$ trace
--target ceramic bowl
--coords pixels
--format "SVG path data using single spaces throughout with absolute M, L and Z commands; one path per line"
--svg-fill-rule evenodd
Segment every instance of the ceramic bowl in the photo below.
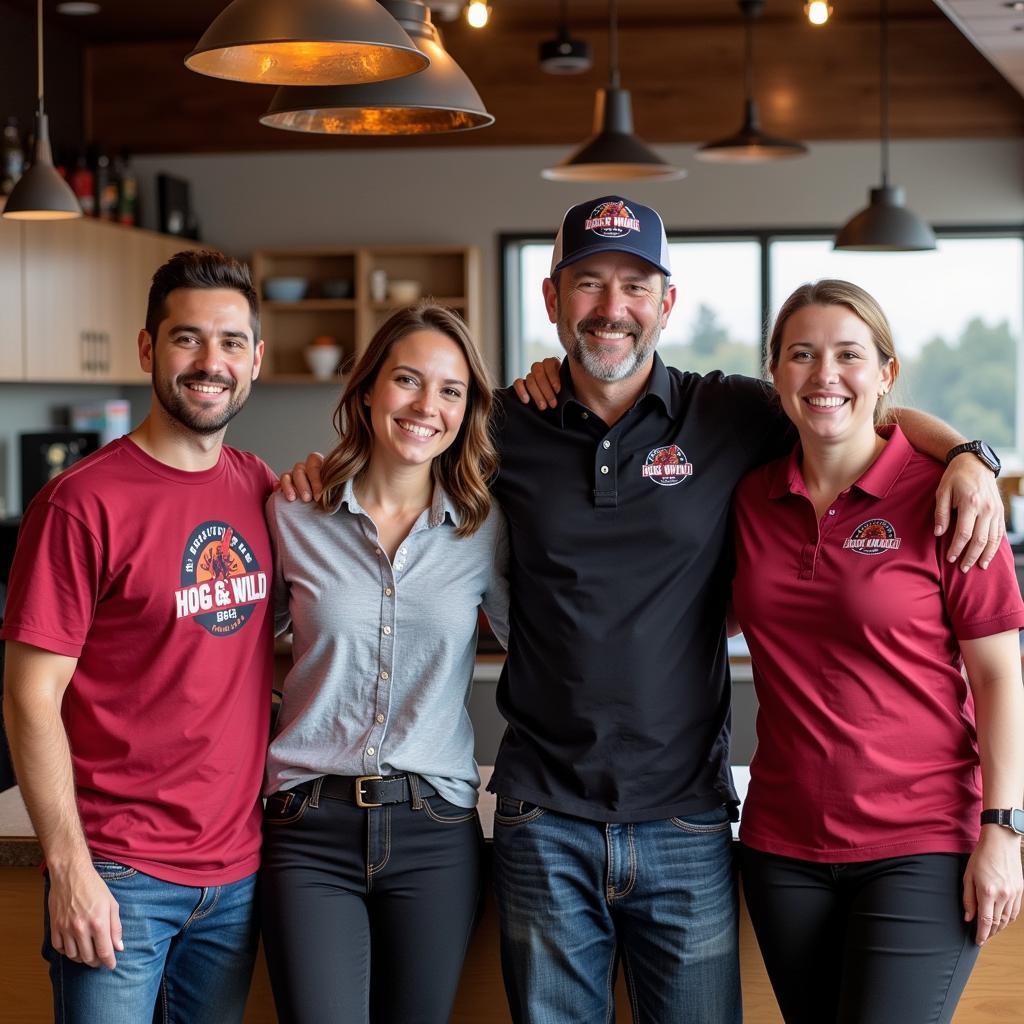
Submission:
M 422 290 L 420 282 L 413 280 L 393 280 L 388 283 L 387 291 L 389 300 L 397 305 L 407 305 L 413 303 L 420 297 Z
M 324 279 L 320 284 L 319 289 L 322 296 L 328 299 L 347 299 L 351 297 L 352 293 L 352 280 L 342 278 Z
M 321 380 L 331 379 L 335 375 L 343 350 L 337 345 L 313 345 L 305 348 L 305 356 L 307 364 L 314 377 Z
M 263 283 L 264 296 L 268 301 L 285 302 L 295 302 L 301 300 L 306 294 L 308 287 L 308 279 L 300 277 L 288 277 L 284 276 L 268 278 Z

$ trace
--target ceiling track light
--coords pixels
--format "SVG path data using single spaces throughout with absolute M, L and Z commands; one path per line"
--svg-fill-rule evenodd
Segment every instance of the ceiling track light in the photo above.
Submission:
M 482 29 L 488 24 L 492 10 L 491 5 L 483 0 L 470 0 L 466 4 L 464 11 L 466 20 L 470 27 L 477 29 Z
M 56 170 L 53 164 L 47 117 L 44 106 L 43 17 L 43 0 L 37 0 L 37 104 L 34 154 L 31 166 L 23 173 L 8 197 L 2 217 L 14 220 L 63 220 L 82 217 L 81 205 L 68 184 Z
M 616 0 L 609 0 L 609 85 L 597 91 L 595 99 L 594 134 L 557 166 L 542 170 L 542 177 L 548 180 L 574 182 L 583 181 L 672 180 L 684 177 L 687 171 L 667 163 L 634 135 L 630 93 L 620 87 Z
M 855 215 L 839 230 L 833 248 L 840 250 L 885 252 L 934 250 L 937 244 L 931 227 L 905 207 L 905 194 L 903 188 L 889 185 L 889 102 L 887 1 L 880 0 L 880 111 L 881 185 L 869 191 L 869 205 Z
M 807 18 L 811 25 L 816 26 L 823 26 L 829 21 L 834 12 L 834 6 L 827 0 L 809 0 L 804 6 L 804 11 Z
M 738 132 L 725 138 L 702 145 L 695 154 L 697 159 L 707 162 L 753 164 L 804 156 L 809 151 L 803 143 L 770 135 L 761 130 L 757 105 L 754 95 L 754 58 L 753 47 L 754 23 L 763 11 L 763 0 L 739 0 L 739 6 L 745 20 L 744 88 L 745 93 L 744 120 Z
M 590 46 L 586 41 L 572 38 L 568 29 L 567 0 L 561 0 L 561 12 L 556 38 L 546 40 L 539 45 L 539 64 L 546 73 L 562 75 L 582 73 L 590 69 L 592 65 Z
M 214 20 L 184 63 L 190 70 L 216 78 L 259 84 L 292 85 L 325 85 L 358 84 L 401 77 L 423 70 L 429 61 L 376 0 L 233 0 Z
M 346 135 L 418 135 L 462 131 L 489 126 L 495 119 L 486 109 L 471 81 L 444 48 L 439 32 L 432 22 L 430 9 L 418 0 L 380 0 L 383 7 L 395 18 L 417 46 L 430 60 L 429 68 L 414 76 L 363 86 L 279 87 L 261 123 L 269 127 L 304 132 Z

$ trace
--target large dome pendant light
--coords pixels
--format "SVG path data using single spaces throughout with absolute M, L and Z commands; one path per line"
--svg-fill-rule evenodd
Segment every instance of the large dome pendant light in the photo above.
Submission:
M 754 95 L 754 64 L 753 45 L 754 23 L 763 11 L 763 0 L 739 0 L 739 6 L 745 20 L 745 47 L 744 70 L 745 94 L 745 115 L 743 125 L 737 133 L 699 147 L 695 155 L 697 159 L 708 162 L 737 163 L 751 164 L 799 157 L 807 154 L 807 147 L 801 143 L 769 135 L 760 130 L 757 104 Z
M 417 0 L 380 0 L 382 6 L 394 17 L 420 50 L 430 59 L 429 67 L 417 75 L 384 82 L 350 86 L 282 87 L 277 90 L 266 114 L 259 120 L 266 126 L 287 130 L 313 133 L 363 135 L 419 135 L 470 130 L 491 125 L 495 119 L 486 109 L 471 81 L 444 48 L 439 32 L 432 23 L 430 9 Z
M 72 190 L 54 167 L 48 129 L 48 121 L 44 106 L 43 15 L 43 0 L 37 0 L 37 107 L 35 131 L 35 146 L 32 164 L 20 178 L 8 197 L 3 212 L 3 217 L 14 220 L 59 220 L 79 218 L 83 215 L 80 205 Z
M 889 131 L 888 24 L 886 0 L 880 0 L 880 108 L 881 186 L 871 189 L 869 205 L 859 212 L 842 227 L 835 238 L 834 248 L 838 250 L 865 251 L 927 251 L 936 249 L 936 241 L 932 228 L 904 206 L 905 194 L 903 188 L 889 185 Z
M 377 0 L 234 0 L 214 20 L 184 63 L 192 70 L 212 77 L 257 84 L 300 85 L 356 84 L 398 78 L 423 70 L 429 61 Z
M 630 93 L 620 87 L 616 6 L 615 0 L 609 0 L 609 86 L 598 90 L 595 101 L 594 134 L 557 166 L 542 170 L 542 176 L 548 180 L 573 182 L 582 181 L 668 180 L 683 178 L 686 173 L 683 169 L 670 165 L 634 135 Z

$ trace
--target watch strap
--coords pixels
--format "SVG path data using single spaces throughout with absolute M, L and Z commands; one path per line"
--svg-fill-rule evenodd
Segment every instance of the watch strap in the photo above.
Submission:
M 1000 809 L 984 809 L 980 815 L 980 825 L 993 824 L 1005 827 L 1019 834 L 1024 834 L 1024 810 L 1017 808 L 1004 808 Z

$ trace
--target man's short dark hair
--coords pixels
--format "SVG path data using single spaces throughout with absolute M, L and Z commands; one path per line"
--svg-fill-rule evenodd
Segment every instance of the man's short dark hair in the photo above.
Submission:
M 254 344 L 260 339 L 260 330 L 258 299 L 248 266 L 243 262 L 215 250 L 185 250 L 175 254 L 155 272 L 149 293 L 146 316 L 145 329 L 155 344 L 159 325 L 167 316 L 166 301 L 169 294 L 176 289 L 227 289 L 236 291 L 244 297 L 249 305 Z

